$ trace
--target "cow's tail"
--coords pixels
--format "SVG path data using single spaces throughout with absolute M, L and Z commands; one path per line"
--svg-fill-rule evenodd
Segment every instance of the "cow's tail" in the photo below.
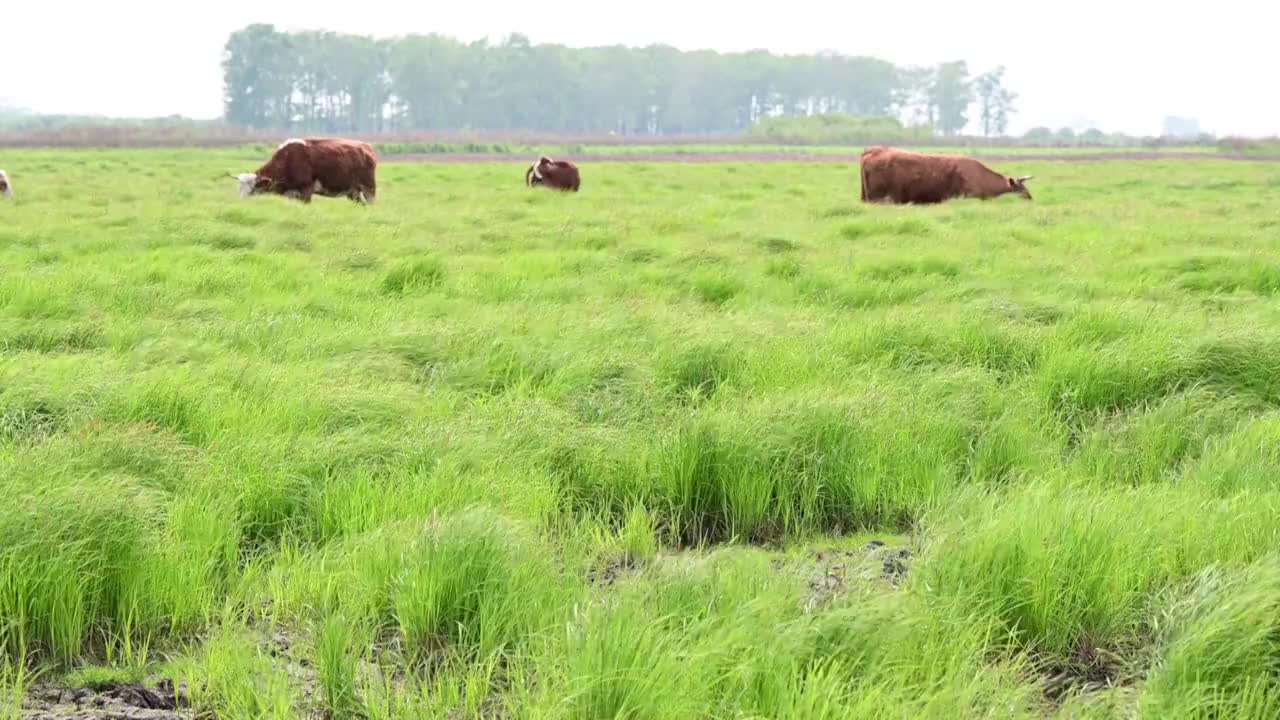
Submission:
M 860 164 L 861 202 L 868 202 L 868 192 L 867 187 L 868 181 L 868 177 L 865 159 Z

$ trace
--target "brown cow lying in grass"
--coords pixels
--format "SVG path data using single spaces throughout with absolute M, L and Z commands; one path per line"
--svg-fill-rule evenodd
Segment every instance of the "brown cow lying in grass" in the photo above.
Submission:
M 940 203 L 953 198 L 970 197 L 985 200 L 1014 192 L 1027 200 L 1033 199 L 1025 184 L 1032 176 L 1013 177 L 994 171 L 976 159 L 964 156 L 920 153 L 879 146 L 865 148 L 861 157 L 862 201 L 867 202 L 888 201 L 899 204 L 919 204 Z
M 567 161 L 555 161 L 546 156 L 541 156 L 537 162 L 530 166 L 526 172 L 526 185 L 530 187 L 541 185 L 558 190 L 578 192 L 580 185 L 580 176 L 578 168 L 574 163 Z

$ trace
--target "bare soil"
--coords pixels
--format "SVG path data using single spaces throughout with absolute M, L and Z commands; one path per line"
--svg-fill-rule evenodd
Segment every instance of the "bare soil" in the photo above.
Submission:
M 567 159 L 578 163 L 601 162 L 623 163 L 644 162 L 806 162 L 859 163 L 860 156 L 856 154 L 812 153 L 808 152 L 771 152 L 732 151 L 699 153 L 683 152 L 623 153 L 587 153 Z M 1145 152 L 1095 153 L 1033 153 L 977 154 L 973 156 L 985 162 L 1043 161 L 1082 162 L 1155 160 L 1221 160 L 1267 162 L 1280 162 L 1280 155 L 1255 155 L 1223 153 Z M 420 153 L 382 155 L 379 160 L 394 162 L 473 163 L 480 162 L 494 162 L 527 163 L 523 156 L 507 153 Z
M 24 700 L 21 716 L 24 720 L 189 720 L 192 716 L 184 685 L 173 686 L 169 680 L 163 680 L 153 687 L 133 683 L 112 685 L 98 689 L 43 686 L 31 689 Z
M 907 547 L 889 547 L 881 540 L 873 540 L 858 548 L 832 548 L 811 552 L 813 567 L 808 577 L 809 594 L 806 603 L 806 609 L 810 610 L 827 605 L 847 590 L 851 582 L 882 582 L 894 587 L 899 586 L 909 571 L 909 562 L 913 554 Z

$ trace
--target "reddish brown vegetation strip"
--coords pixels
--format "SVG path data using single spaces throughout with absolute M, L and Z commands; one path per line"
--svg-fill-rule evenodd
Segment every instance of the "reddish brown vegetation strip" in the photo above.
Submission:
M 652 153 L 583 153 L 575 155 L 574 160 L 581 163 L 599 162 L 807 162 L 857 163 L 860 155 L 798 152 L 656 152 Z M 1253 155 L 1217 153 L 1137 152 L 1117 152 L 1113 153 L 1040 153 L 994 154 L 975 153 L 972 157 L 991 162 L 1041 161 L 1065 161 L 1070 162 L 1093 161 L 1176 160 L 1220 160 L 1274 162 L 1280 161 L 1280 155 Z M 528 159 L 518 154 L 494 153 L 425 153 L 421 154 L 385 154 L 380 157 L 382 161 L 456 163 L 497 162 L 528 163 Z

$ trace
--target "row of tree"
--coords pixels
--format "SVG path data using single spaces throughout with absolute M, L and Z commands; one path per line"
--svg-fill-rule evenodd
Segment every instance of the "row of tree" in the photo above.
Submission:
M 1189 145 L 1209 146 L 1219 143 L 1219 139 L 1210 133 L 1182 136 L 1167 133 L 1157 136 L 1137 136 L 1124 133 L 1108 133 L 1096 128 L 1078 130 L 1068 127 L 1063 127 L 1056 130 L 1041 125 L 1030 129 L 1020 137 L 1025 145 L 1039 147 L 1055 146 L 1060 147 L 1095 147 L 1104 146 L 1127 147 L 1155 147 Z M 1225 149 L 1229 149 L 1231 143 L 1225 137 L 1221 146 Z
M 223 55 L 226 121 L 253 128 L 289 128 L 309 131 L 470 130 L 528 130 L 656 135 L 735 132 L 765 117 L 838 113 L 895 117 L 949 136 L 963 131 L 975 106 L 983 134 L 1000 135 L 1007 127 L 1015 96 L 1003 87 L 1003 68 L 974 78 L 963 61 L 926 68 L 899 67 L 880 59 L 832 54 L 781 56 L 764 51 L 725 54 L 709 51 L 683 52 L 668 46 L 571 48 L 558 45 L 532 45 L 525 36 L 514 35 L 499 43 L 462 41 L 436 34 L 383 39 L 326 32 L 284 33 L 267 24 L 254 24 L 230 35 Z

